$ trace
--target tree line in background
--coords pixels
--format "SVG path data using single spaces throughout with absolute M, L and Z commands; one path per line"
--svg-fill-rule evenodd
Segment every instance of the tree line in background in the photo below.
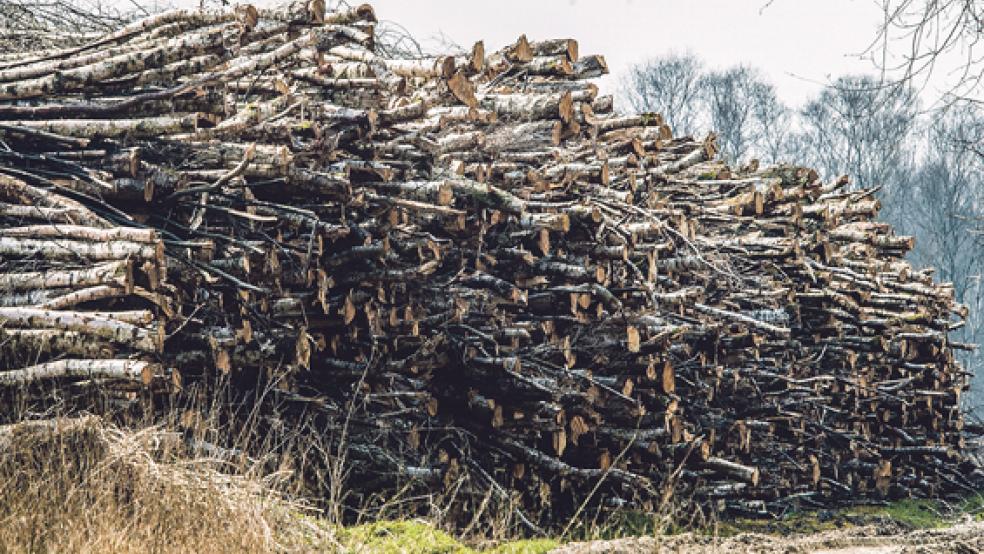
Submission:
M 754 158 L 764 163 L 788 162 L 816 168 L 827 179 L 847 173 L 856 187 L 876 187 L 883 207 L 881 218 L 894 226 L 898 233 L 916 236 L 916 247 L 910 255 L 915 265 L 936 267 L 938 280 L 952 282 L 958 299 L 970 307 L 967 324 L 952 335 L 953 340 L 984 344 L 984 237 L 980 234 L 984 223 L 984 105 L 964 97 L 941 103 L 941 107 L 924 112 L 917 94 L 907 81 L 887 84 L 868 75 L 843 75 L 800 107 L 786 106 L 760 71 L 747 65 L 711 71 L 693 54 L 671 54 L 634 66 L 624 80 L 620 100 L 631 111 L 661 113 L 677 134 L 699 134 L 715 130 L 723 157 L 737 165 Z M 984 409 L 984 354 L 977 352 L 964 356 L 963 363 L 979 375 L 968 404 Z

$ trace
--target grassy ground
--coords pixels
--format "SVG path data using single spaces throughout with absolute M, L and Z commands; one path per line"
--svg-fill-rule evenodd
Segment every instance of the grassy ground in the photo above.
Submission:
M 340 535 L 340 541 L 344 549 L 354 553 L 358 552 L 388 554 L 418 553 L 423 554 L 476 554 L 480 552 L 490 554 L 543 554 L 555 548 L 561 543 L 551 539 L 529 539 L 510 542 L 486 549 L 476 550 L 461 543 L 446 533 L 438 530 L 423 521 L 396 521 L 374 523 L 346 529 Z
M 984 490 L 981 494 L 970 497 L 955 506 L 929 500 L 911 499 L 898 500 L 881 506 L 857 506 L 836 510 L 807 511 L 794 513 L 785 518 L 777 520 L 762 520 L 740 519 L 720 526 L 719 531 L 721 535 L 732 535 L 743 532 L 756 532 L 773 534 L 810 533 L 852 526 L 868 525 L 889 521 L 908 529 L 935 529 L 949 526 L 956 520 L 968 516 L 978 521 L 984 521 Z
M 969 516 L 979 521 L 984 521 L 984 494 L 970 498 L 958 506 L 946 506 L 937 502 L 922 500 L 902 500 L 882 506 L 861 506 L 837 510 L 799 512 L 779 520 L 740 519 L 701 530 L 701 532 L 721 536 L 731 536 L 750 532 L 774 535 L 809 534 L 856 526 L 890 523 L 910 530 L 935 529 L 951 526 L 958 518 Z M 449 535 L 420 520 L 376 523 L 347 529 L 340 534 L 342 550 L 355 553 L 368 552 L 387 554 L 543 554 L 559 546 L 560 542 L 550 539 L 527 540 L 507 543 L 488 549 L 473 549 L 459 542 Z M 597 531 L 595 538 L 608 539 L 652 534 L 654 525 L 645 523 L 646 517 L 624 515 L 617 520 L 622 527 L 612 527 Z
M 229 474 L 217 460 L 184 458 L 173 434 L 155 427 L 136 432 L 118 430 L 92 417 L 68 421 L 63 425 L 23 429 L 13 433 L 0 433 L 0 553 L 15 552 L 336 552 L 396 554 L 542 554 L 561 545 L 556 539 L 534 539 L 487 545 L 468 545 L 423 520 L 382 521 L 343 529 L 304 505 L 287 501 L 267 475 Z M 908 529 L 931 529 L 949 525 L 957 516 L 984 519 L 984 493 L 953 507 L 929 501 L 905 500 L 883 506 L 796 513 L 779 520 L 736 520 L 703 529 L 698 532 L 726 537 L 746 532 L 774 534 L 809 533 L 888 521 Z M 620 513 L 606 518 L 605 524 L 571 529 L 567 540 L 609 539 L 630 536 L 664 536 L 672 532 L 661 519 L 641 513 Z

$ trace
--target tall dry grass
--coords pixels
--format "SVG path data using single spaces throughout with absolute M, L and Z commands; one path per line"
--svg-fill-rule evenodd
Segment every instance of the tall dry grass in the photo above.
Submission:
M 155 426 L 136 431 L 123 430 L 91 417 L 57 419 L 0 427 L 0 552 L 213 552 L 218 553 L 331 551 L 335 545 L 330 527 L 318 525 L 304 515 L 302 507 L 287 502 L 277 491 L 279 475 L 253 476 L 247 471 L 228 472 L 227 462 L 206 457 L 191 457 L 182 436 Z

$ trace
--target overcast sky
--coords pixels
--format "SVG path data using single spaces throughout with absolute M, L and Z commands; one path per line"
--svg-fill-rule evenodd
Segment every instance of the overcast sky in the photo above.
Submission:
M 478 40 L 484 40 L 487 53 L 513 41 L 523 32 L 532 40 L 548 38 L 577 38 L 581 54 L 604 54 L 612 74 L 598 81 L 604 93 L 615 93 L 630 65 L 674 51 L 695 53 L 714 69 L 743 63 L 759 68 L 777 88 L 781 100 L 796 108 L 834 78 L 847 73 L 877 73 L 876 65 L 861 56 L 875 37 L 883 14 L 876 0 L 674 0 L 672 0 L 371 0 L 379 19 L 399 23 L 426 46 L 441 33 L 466 48 Z M 939 97 L 939 90 L 923 89 L 923 101 L 929 105 Z M 198 6 L 198 0 L 172 0 L 176 5 Z M 276 4 L 278 0 L 253 0 L 258 5 Z M 337 5 L 340 0 L 328 0 L 329 6 Z M 933 78 L 942 90 L 942 78 Z

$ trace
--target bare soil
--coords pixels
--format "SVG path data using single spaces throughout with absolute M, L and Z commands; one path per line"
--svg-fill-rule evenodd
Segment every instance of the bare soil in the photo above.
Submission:
M 967 521 L 947 528 L 923 530 L 906 530 L 895 524 L 889 523 L 829 531 L 805 535 L 775 536 L 752 533 L 745 533 L 726 538 L 718 538 L 688 533 L 674 536 L 635 538 L 568 544 L 554 550 L 549 554 L 633 554 L 637 553 L 696 554 L 722 553 L 733 554 L 969 554 L 984 553 L 984 522 Z

